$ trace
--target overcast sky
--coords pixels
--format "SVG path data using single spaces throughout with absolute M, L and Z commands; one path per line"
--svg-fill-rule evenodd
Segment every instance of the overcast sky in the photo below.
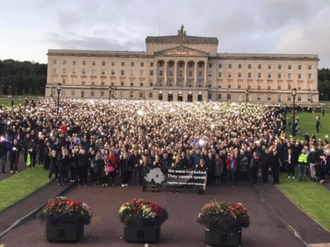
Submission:
M 103 50 L 128 50 L 145 51 L 145 36 L 172 35 L 176 35 L 180 25 L 184 24 L 187 35 L 217 37 L 219 41 L 218 52 L 243 53 L 291 53 L 318 54 L 320 59 L 319 67 L 330 68 L 330 0 L 192 0 L 61 0 L 0 0 L 0 59 L 28 60 L 38 62 L 47 62 L 47 49 L 80 49 Z

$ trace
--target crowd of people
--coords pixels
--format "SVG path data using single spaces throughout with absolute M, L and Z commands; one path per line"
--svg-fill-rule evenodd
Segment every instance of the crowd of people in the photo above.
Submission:
M 6 171 L 7 158 L 9 158 L 11 173 L 18 172 L 19 157 L 23 156 L 24 161 L 33 170 L 37 163 L 49 171 L 49 180 L 54 175 L 60 185 L 74 181 L 81 186 L 92 184 L 103 187 L 114 186 L 119 178 L 121 187 L 142 185 L 143 191 L 147 189 L 143 178 L 150 169 L 164 167 L 182 169 L 199 169 L 207 171 L 207 186 L 223 185 L 235 187 L 240 181 L 249 178 L 256 184 L 260 179 L 264 183 L 268 183 L 268 175 L 272 174 L 272 184 L 279 184 L 279 172 L 288 172 L 288 179 L 295 179 L 295 167 L 298 166 L 300 181 L 306 180 L 307 173 L 315 181 L 323 182 L 330 176 L 330 145 L 327 137 L 323 140 L 317 140 L 314 135 L 309 136 L 307 132 L 302 140 L 287 137 L 285 131 L 291 115 L 284 107 L 270 105 L 217 103 L 213 102 L 199 103 L 112 100 L 108 101 L 62 99 L 59 106 L 54 99 L 27 100 L 25 106 L 2 109 L 0 113 L 1 126 L 0 153 L 2 160 L 2 172 Z M 171 188 L 169 192 L 179 192 L 179 188 Z M 159 187 L 152 187 L 152 192 L 159 192 Z M 204 192 L 199 190 L 200 195 Z

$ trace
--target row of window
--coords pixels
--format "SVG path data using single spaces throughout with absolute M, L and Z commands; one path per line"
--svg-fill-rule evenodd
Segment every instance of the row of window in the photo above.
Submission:
M 252 73 L 249 72 L 247 75 L 248 80 L 249 79 L 252 79 Z M 268 73 L 267 75 L 267 79 L 272 79 L 272 73 Z M 228 71 L 227 78 L 232 78 L 232 73 Z M 237 78 L 242 78 L 242 73 L 238 71 Z M 282 79 L 282 74 L 280 73 L 277 74 L 277 79 Z M 287 79 L 292 79 L 292 74 L 290 73 L 287 74 Z M 223 77 L 223 73 L 222 72 L 218 72 L 218 77 L 221 78 Z M 262 78 L 262 73 L 258 73 L 257 78 L 260 79 Z M 299 73 L 297 76 L 298 79 L 302 79 L 302 74 Z M 308 79 L 310 80 L 312 79 L 312 75 L 310 72 L 308 75 Z M 210 73 L 207 75 L 210 77 L 212 77 L 212 74 Z
M 271 96 L 273 95 L 267 95 L 267 101 L 271 101 L 275 98 L 278 102 L 281 102 L 282 100 L 282 96 L 280 95 Z M 238 101 L 242 101 L 245 100 L 246 95 L 237 95 L 237 99 Z M 228 100 L 232 100 L 231 94 L 226 94 L 226 96 Z M 262 101 L 262 96 L 258 95 L 257 97 L 257 101 Z M 221 100 L 222 98 L 222 94 L 218 94 L 217 97 L 218 100 Z M 292 99 L 292 97 L 291 96 L 287 96 L 287 101 L 291 101 Z M 298 96 L 297 98 L 298 102 L 303 100 L 302 99 L 301 96 Z M 212 94 L 208 94 L 208 99 L 211 100 L 212 98 Z M 248 96 L 248 100 L 251 101 L 253 101 L 251 96 Z M 311 97 L 309 95 L 308 97 L 308 101 L 311 101 Z
M 77 64 L 76 60 L 73 60 L 72 63 L 73 66 L 77 65 Z M 140 62 L 140 67 L 144 67 L 145 63 L 144 62 Z M 91 62 L 92 66 L 96 66 L 96 61 L 93 61 Z M 68 61 L 64 60 L 62 61 L 63 65 L 67 65 L 67 62 Z M 102 66 L 106 66 L 106 62 L 104 61 L 102 61 L 101 64 Z M 86 61 L 82 61 L 82 65 L 84 66 L 88 63 Z M 122 67 L 126 65 L 126 63 L 125 62 L 121 62 L 121 65 Z M 135 66 L 135 62 L 131 62 L 131 67 L 134 67 Z M 57 64 L 57 60 L 53 60 L 53 64 L 55 65 Z M 111 66 L 113 67 L 115 66 L 115 62 L 111 62 Z M 154 65 L 154 64 L 152 61 L 150 64 L 150 67 L 153 67 Z
M 233 68 L 232 64 L 228 64 L 228 69 L 232 69 Z M 248 69 L 252 69 L 253 65 L 252 64 L 248 64 Z M 263 64 L 258 64 L 258 69 L 262 69 Z M 277 65 L 277 69 L 280 70 L 282 69 L 282 65 Z M 218 64 L 218 68 L 221 69 L 223 68 L 223 65 L 222 64 Z M 288 65 L 288 70 L 291 70 L 293 66 L 292 65 Z M 242 64 L 238 64 L 238 69 L 242 69 Z M 312 70 L 312 65 L 308 65 L 308 70 Z M 272 65 L 267 65 L 269 70 L 273 69 L 272 68 Z M 298 65 L 298 70 L 301 70 L 302 69 L 302 65 Z M 209 64 L 209 68 L 212 68 L 213 64 Z
M 71 90 L 71 96 L 79 96 L 79 95 L 76 95 L 76 91 L 75 90 Z M 80 96 L 82 97 L 85 97 L 86 95 L 87 94 L 83 91 L 80 91 Z M 90 95 L 91 97 L 95 97 L 95 91 L 90 91 Z M 119 92 L 119 96 L 120 98 L 124 98 L 124 92 Z M 139 94 L 139 98 L 143 98 L 145 97 L 143 92 L 140 92 Z M 101 91 L 100 94 L 101 97 L 105 97 L 105 91 Z M 61 93 L 62 96 L 66 96 L 66 91 L 64 90 L 62 90 Z M 153 93 L 151 92 L 149 92 L 149 98 L 153 98 Z M 52 94 L 53 95 L 55 95 L 55 91 L 53 89 Z M 133 96 L 130 92 L 130 97 L 134 97 Z M 111 95 L 111 97 L 114 97 L 114 95 Z M 78 93 L 79 94 L 79 90 Z

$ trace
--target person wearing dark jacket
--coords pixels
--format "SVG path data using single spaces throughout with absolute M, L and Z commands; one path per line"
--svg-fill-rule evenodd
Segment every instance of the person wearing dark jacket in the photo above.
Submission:
M 94 185 L 95 186 L 100 185 L 101 183 L 101 172 L 102 166 L 105 166 L 101 163 L 103 163 L 103 161 L 101 157 L 101 152 L 99 151 L 97 151 L 95 158 L 92 160 L 91 165 L 92 174 Z
M 208 170 L 206 168 L 204 159 L 201 159 L 199 165 L 197 165 L 196 170 L 200 171 L 204 171 Z M 203 195 L 204 193 L 205 187 L 200 188 L 198 189 L 198 193 L 199 195 Z
M 42 136 L 39 136 L 38 145 L 38 164 L 40 165 L 44 165 L 44 147 L 45 149 L 44 144 L 45 146 L 44 136 L 40 135 Z
M 51 150 L 49 141 L 47 141 L 44 147 L 43 155 L 44 157 L 44 170 L 49 170 L 50 166 L 50 160 L 51 154 Z
M 139 185 L 140 179 L 140 172 L 141 166 L 140 161 L 142 164 L 141 156 L 139 155 L 137 150 L 134 150 L 133 156 L 132 154 L 130 157 L 130 165 L 132 169 L 132 185 Z
M 129 184 L 129 173 L 131 169 L 131 167 L 129 163 L 128 155 L 125 152 L 124 155 L 120 155 L 119 168 L 121 175 L 121 186 L 124 187 L 128 186 Z
M 69 158 L 66 152 L 66 151 L 65 147 L 62 147 L 61 150 L 61 152 L 58 157 L 58 173 L 59 171 L 58 185 L 61 186 L 63 182 L 64 186 L 65 185 L 64 182 L 65 182 L 67 178 L 67 174 L 69 163 Z
M 5 173 L 5 165 L 4 158 L 3 158 L 6 154 L 7 153 L 6 142 L 5 142 L 3 137 L 1 135 L 0 142 L 0 155 L 2 162 L 2 172 Z
M 252 180 L 253 184 L 257 184 L 258 173 L 260 166 L 260 160 L 256 152 L 253 152 L 253 156 L 251 160 L 250 166 L 252 175 Z
M 56 154 L 56 152 L 54 149 L 51 153 L 50 160 L 50 166 L 48 179 L 50 180 L 53 174 L 55 174 L 55 179 L 59 178 L 58 177 L 58 162 Z
M 288 149 L 287 152 L 284 157 L 284 164 L 285 164 L 287 168 L 286 167 L 288 174 L 288 178 L 290 179 L 292 175 L 292 179 L 295 179 L 295 169 L 296 159 L 291 149 Z
M 161 168 L 162 166 L 161 162 L 159 160 L 159 156 L 157 156 L 156 155 L 155 160 L 152 166 L 152 169 L 157 168 Z M 158 186 L 153 186 L 152 188 L 152 192 L 159 192 L 159 190 Z
M 145 156 L 143 156 L 142 159 L 141 171 L 142 183 L 142 188 L 143 186 L 142 192 L 146 192 L 147 187 L 147 183 L 144 177 L 148 174 L 151 169 L 152 169 L 150 164 L 148 163 L 147 162 L 147 157 Z
M 33 168 L 35 168 L 36 160 L 36 158 L 37 146 L 35 142 L 35 138 L 34 137 L 30 139 L 32 140 L 27 144 L 27 152 L 30 156 L 31 161 L 30 170 L 32 166 Z
M 267 147 L 261 157 L 262 169 L 262 175 L 263 183 L 267 183 L 268 181 L 268 172 L 270 165 L 271 153 L 270 155 L 269 150 Z
M 190 167 L 189 165 L 189 161 L 185 155 L 185 153 L 183 152 L 181 152 L 181 161 L 184 169 L 188 168 L 192 168 L 193 166 Z
M 279 158 L 277 152 L 277 150 L 273 149 L 270 158 L 270 166 L 272 171 L 273 181 L 272 185 L 279 184 L 279 179 L 280 165 Z
M 86 154 L 85 150 L 82 149 L 81 151 L 80 149 L 77 160 L 78 164 L 77 169 L 78 167 L 79 181 L 79 186 L 80 186 L 84 183 L 85 186 L 87 186 L 87 178 L 88 172 L 89 158 Z
M 77 171 L 78 155 L 77 156 L 78 149 L 73 149 L 71 153 L 70 155 L 69 153 L 69 162 L 70 178 L 70 182 L 74 183 L 75 182 L 76 182 Z
M 10 148 L 10 173 L 14 173 L 12 172 L 18 173 L 18 167 L 19 153 L 21 149 L 20 145 L 19 145 L 17 140 L 15 139 L 13 142 L 13 143 Z
M 206 176 L 208 177 L 207 181 L 207 185 L 212 185 L 214 181 L 215 163 L 213 156 L 211 152 L 210 153 L 209 151 L 208 156 L 205 160 L 205 162 L 207 170 L 208 175 Z

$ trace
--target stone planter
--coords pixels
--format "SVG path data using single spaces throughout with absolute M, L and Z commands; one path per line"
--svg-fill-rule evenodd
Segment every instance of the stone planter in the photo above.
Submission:
M 209 228 L 204 227 L 205 240 L 206 244 L 213 246 L 217 246 L 236 247 L 241 246 L 242 240 L 242 231 L 240 230 L 226 230 L 217 228 L 213 228 L 207 229 Z
M 84 235 L 84 224 L 82 221 L 74 220 L 65 220 L 65 221 L 55 224 L 47 224 L 46 226 L 45 239 L 46 239 L 51 242 L 77 242 L 81 240 Z
M 124 239 L 129 242 L 136 242 L 153 243 L 158 242 L 160 238 L 161 229 L 161 225 L 157 222 L 152 222 L 145 225 L 138 224 L 135 222 L 133 222 L 128 221 L 124 223 Z

